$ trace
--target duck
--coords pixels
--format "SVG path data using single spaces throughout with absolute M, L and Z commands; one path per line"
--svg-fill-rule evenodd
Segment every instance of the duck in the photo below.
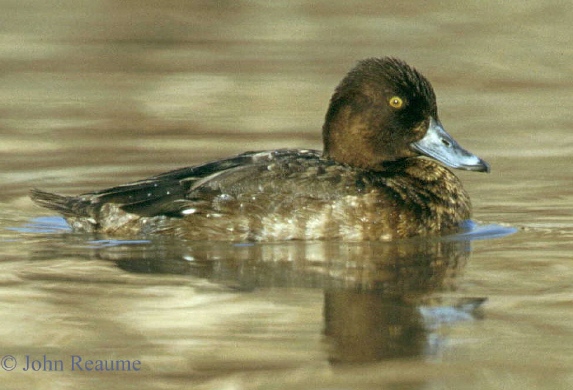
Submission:
M 391 57 L 361 59 L 346 75 L 335 89 L 329 103 L 322 129 L 323 150 L 303 149 L 283 149 L 247 152 L 215 161 L 178 169 L 138 181 L 75 196 L 60 195 L 33 188 L 29 195 L 36 204 L 61 213 L 74 232 L 95 233 L 113 237 L 134 237 L 166 235 L 183 239 L 244 242 L 303 240 L 386 241 L 423 236 L 438 236 L 459 231 L 471 217 L 471 205 L 469 195 L 451 169 L 489 173 L 490 167 L 484 160 L 463 148 L 445 130 L 439 118 L 435 94 L 432 85 L 422 74 L 402 60 Z

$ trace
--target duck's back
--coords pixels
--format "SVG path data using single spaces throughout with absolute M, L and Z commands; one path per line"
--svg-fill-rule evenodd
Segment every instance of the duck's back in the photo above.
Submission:
M 431 161 L 416 158 L 403 160 L 389 165 L 384 171 L 370 171 L 357 169 L 322 158 L 320 152 L 311 150 L 279 150 L 270 152 L 250 152 L 228 159 L 174 171 L 145 180 L 75 197 L 64 197 L 37 191 L 32 195 L 37 202 L 61 212 L 76 230 L 93 231 L 116 235 L 150 234 L 161 233 L 194 240 L 274 241 L 298 239 L 302 240 L 339 239 L 351 241 L 370 240 L 384 240 L 445 232 L 453 229 L 470 216 L 469 198 L 457 178 L 447 169 Z

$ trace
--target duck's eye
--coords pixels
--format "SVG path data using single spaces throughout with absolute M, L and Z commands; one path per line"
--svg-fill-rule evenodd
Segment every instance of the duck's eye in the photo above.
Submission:
M 394 96 L 389 99 L 389 105 L 394 108 L 397 109 L 398 109 L 402 108 L 404 103 L 402 99 L 401 98 L 397 96 Z

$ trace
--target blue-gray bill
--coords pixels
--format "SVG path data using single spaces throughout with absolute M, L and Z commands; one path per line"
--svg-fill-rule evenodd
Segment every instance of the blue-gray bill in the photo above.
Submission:
M 432 158 L 452 168 L 480 172 L 490 172 L 490 167 L 486 162 L 477 156 L 461 147 L 444 129 L 439 121 L 431 117 L 429 126 L 425 136 L 421 139 L 411 144 L 411 148 L 425 156 Z

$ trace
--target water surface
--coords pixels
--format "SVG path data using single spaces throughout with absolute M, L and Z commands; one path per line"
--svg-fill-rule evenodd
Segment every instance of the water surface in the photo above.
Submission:
M 573 198 L 571 164 L 573 141 L 570 105 L 573 75 L 572 6 L 560 1 L 441 3 L 331 2 L 166 2 L 159 5 L 145 2 L 67 1 L 53 2 L 0 0 L 0 154 L 0 241 L 0 300 L 1 304 L 0 353 L 5 369 L 16 360 L 15 369 L 2 373 L 2 388 L 122 388 L 275 389 L 467 388 L 571 388 L 573 359 Z M 492 174 L 458 173 L 472 197 L 478 230 L 467 236 L 439 240 L 364 244 L 322 243 L 253 244 L 171 242 L 167 240 L 113 241 L 108 238 L 71 234 L 52 212 L 35 207 L 26 195 L 31 187 L 72 194 L 135 180 L 164 171 L 249 150 L 285 147 L 321 147 L 320 128 L 332 89 L 357 59 L 385 55 L 400 57 L 414 65 L 432 81 L 437 94 L 442 124 L 461 144 L 492 164 Z M 72 371 L 71 356 L 86 360 L 141 361 L 141 370 L 116 372 Z M 45 359 L 65 363 L 62 371 L 24 370 L 27 358 L 46 367 Z

